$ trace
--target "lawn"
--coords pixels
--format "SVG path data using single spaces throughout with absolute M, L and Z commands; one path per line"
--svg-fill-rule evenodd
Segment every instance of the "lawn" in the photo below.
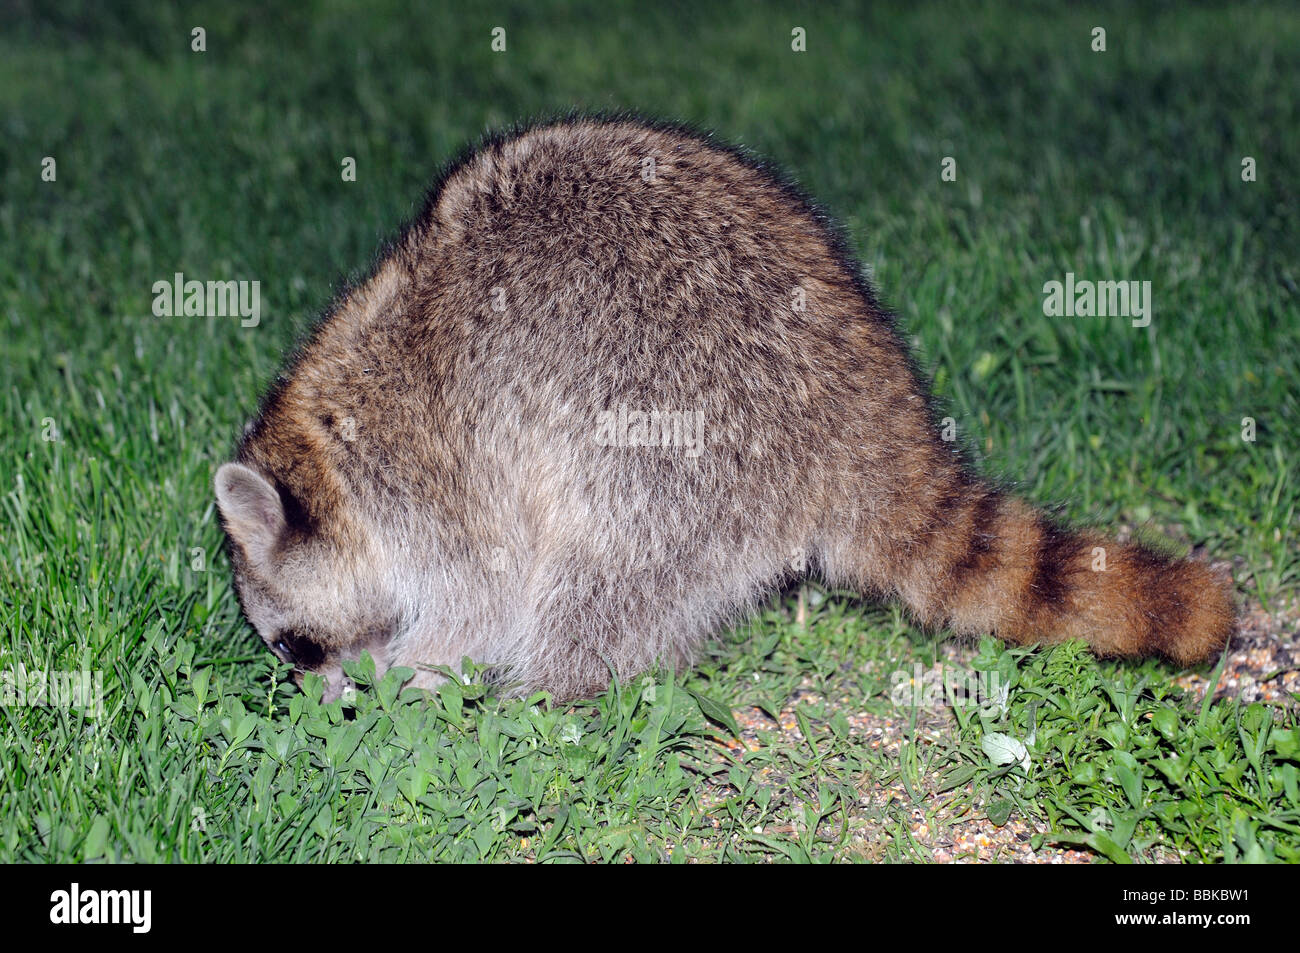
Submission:
M 0 37 L 0 667 L 10 687 L 37 673 L 93 673 L 103 710 L 30 704 L 11 691 L 0 708 L 0 861 L 901 860 L 1300 861 L 1300 734 L 1296 673 L 1300 336 L 1300 15 L 1292 5 L 935 6 L 593 3 L 464 5 L 304 3 L 277 14 L 260 5 L 19 4 Z M 436 697 L 372 679 L 350 704 L 321 704 L 318 683 L 299 691 L 239 614 L 212 500 L 212 478 L 292 343 L 416 208 L 439 166 L 487 128 L 575 109 L 629 109 L 699 124 L 778 162 L 841 222 L 983 472 L 1074 521 L 1111 527 L 1230 563 L 1250 628 L 1218 671 L 1098 662 L 1070 643 L 1053 651 L 1010 650 L 991 640 L 961 647 L 912 625 L 899 611 L 810 584 L 782 593 L 724 634 L 695 672 L 658 672 L 578 706 L 494 698 L 472 667 Z M 188 278 L 260 282 L 260 319 L 155 316 L 153 286 L 179 272 Z M 1045 315 L 1044 283 L 1082 278 L 1151 282 L 1153 320 Z M 910 704 L 940 668 L 958 681 Z M 806 53 L 791 50 L 793 28 L 806 30 Z

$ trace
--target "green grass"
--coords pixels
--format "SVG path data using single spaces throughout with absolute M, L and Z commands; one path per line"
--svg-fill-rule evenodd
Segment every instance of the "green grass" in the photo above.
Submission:
M 9 22 L 0 40 L 0 651 L 0 670 L 102 671 L 106 710 L 98 719 L 60 708 L 0 706 L 0 860 L 926 859 L 907 831 L 911 809 L 934 810 L 926 792 L 948 787 L 972 817 L 1036 819 L 1050 844 L 1083 844 L 1100 859 L 1300 860 L 1296 713 L 1180 696 L 1167 666 L 1099 664 L 1070 647 L 1029 654 L 986 643 L 970 665 L 1011 685 L 1005 709 L 955 708 L 958 725 L 937 737 L 914 724 L 897 755 L 866 745 L 846 716 L 891 713 L 890 673 L 937 659 L 937 641 L 888 609 L 817 591 L 806 624 L 794 622 L 793 594 L 778 598 L 724 640 L 695 672 L 653 676 L 571 709 L 485 696 L 475 677 L 435 698 L 383 681 L 346 709 L 295 689 L 237 612 L 211 500 L 211 479 L 282 357 L 343 277 L 364 273 L 377 244 L 413 213 L 437 166 L 486 126 L 578 108 L 632 108 L 713 128 L 784 164 L 841 221 L 985 472 L 1079 522 L 1132 526 L 1235 559 L 1242 600 L 1277 611 L 1292 604 L 1300 579 L 1296 531 L 1300 306 L 1297 302 L 1300 16 L 1285 4 L 1003 9 L 998 5 L 853 7 L 611 5 L 601 0 L 543 11 L 522 3 L 439 13 L 391 3 L 372 13 L 328 1 L 273 15 L 257 4 L 170 9 L 71 3 Z M 201 279 L 260 280 L 263 323 L 248 330 L 235 318 L 154 318 L 151 285 L 179 271 Z M 1065 275 L 1153 282 L 1154 322 L 1043 316 L 1042 285 Z M 727 707 L 782 711 L 801 690 L 799 742 L 773 731 L 756 747 L 725 746 Z M 793 25 L 808 29 L 808 53 L 789 51 Z M 490 52 L 490 29 L 507 27 L 508 52 Z M 1092 26 L 1107 27 L 1108 51 L 1089 50 Z M 189 51 L 194 25 L 207 29 L 207 53 Z M 898 783 L 909 796 L 885 802 L 869 794 Z M 957 159 L 958 181 L 940 181 L 943 156 Z M 1259 180 L 1241 181 L 1241 157 L 1255 157 Z M 356 157 L 357 182 L 340 180 L 342 157 Z M 57 181 L 41 181 L 42 157 L 57 159 Z M 1257 441 L 1241 440 L 1242 417 L 1257 420 Z

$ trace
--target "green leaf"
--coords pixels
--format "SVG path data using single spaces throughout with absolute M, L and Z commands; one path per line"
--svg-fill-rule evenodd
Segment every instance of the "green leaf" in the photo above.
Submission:
M 991 803 L 988 807 L 986 813 L 989 820 L 997 827 L 1003 827 L 1008 821 L 1013 809 L 1013 805 L 1011 801 L 1006 799 L 1000 799 Z
M 1162 708 L 1153 713 L 1152 724 L 1166 741 L 1175 742 L 1180 735 L 1178 714 L 1173 708 Z
M 981 748 L 994 764 L 1003 765 L 1018 763 L 1024 768 L 1029 768 L 1029 758 L 1026 746 L 1018 740 L 1003 733 L 993 732 L 985 735 L 981 741 Z
M 961 765 L 947 773 L 935 793 L 944 793 L 966 784 L 977 774 L 979 769 L 976 765 Z
M 976 381 L 982 381 L 989 377 L 997 368 L 1002 361 L 990 351 L 984 351 L 976 358 L 971 367 L 972 374 Z
M 460 684 L 453 680 L 448 680 L 438 687 L 438 697 L 449 722 L 458 726 L 462 724 L 463 696 Z
M 1099 832 L 1094 832 L 1085 837 L 1085 842 L 1094 849 L 1113 862 L 1119 864 L 1133 864 L 1132 858 L 1117 844 L 1108 836 Z
M 1277 758 L 1294 761 L 1300 760 L 1297 756 L 1300 755 L 1300 729 L 1285 730 L 1275 727 L 1270 733 L 1270 741 Z
M 1131 804 L 1134 808 L 1141 809 L 1142 805 L 1142 783 L 1140 775 L 1122 763 L 1116 763 L 1113 768 L 1113 773 Z
M 109 825 L 107 820 L 103 815 L 99 815 L 94 820 L 86 837 L 83 847 L 84 856 L 86 860 L 93 860 L 105 856 L 109 837 Z
M 1090 786 L 1096 783 L 1098 776 L 1098 772 L 1096 766 L 1090 762 L 1081 762 L 1075 766 L 1071 776 L 1074 783 L 1083 786 Z
M 694 698 L 704 716 L 715 723 L 726 728 L 735 738 L 740 739 L 740 729 L 730 708 L 711 698 L 687 688 L 688 693 Z

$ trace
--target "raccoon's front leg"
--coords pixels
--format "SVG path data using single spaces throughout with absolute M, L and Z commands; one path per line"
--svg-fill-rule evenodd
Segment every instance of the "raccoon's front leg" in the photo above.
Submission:
M 414 672 L 406 686 L 434 691 L 448 681 L 447 671 L 461 674 L 464 659 L 469 658 L 477 664 L 489 666 L 489 678 L 503 642 L 504 625 L 498 619 L 482 619 L 472 622 L 447 612 L 417 622 L 395 641 L 390 652 L 392 665 L 410 668 Z M 447 610 L 453 607 L 444 603 Z
M 588 648 L 574 634 L 592 630 L 592 620 L 568 614 L 556 614 L 533 624 L 528 631 L 509 637 L 468 638 L 428 635 L 399 649 L 397 664 L 415 670 L 407 686 L 436 692 L 449 679 L 445 672 L 461 673 L 463 660 L 467 658 L 485 669 L 483 678 L 505 696 L 523 697 L 537 690 L 548 690 L 557 701 L 597 694 L 609 684 L 611 670 L 599 653 Z
M 519 619 L 508 645 L 492 659 L 496 664 L 494 679 L 506 693 L 520 695 L 546 689 L 557 702 L 603 693 L 614 678 L 625 683 L 659 663 L 674 666 L 689 664 L 691 651 L 719 614 L 697 594 L 680 586 L 680 576 L 663 567 L 630 571 L 601 563 L 588 555 L 576 563 L 553 564 L 534 570 L 524 604 L 528 608 Z

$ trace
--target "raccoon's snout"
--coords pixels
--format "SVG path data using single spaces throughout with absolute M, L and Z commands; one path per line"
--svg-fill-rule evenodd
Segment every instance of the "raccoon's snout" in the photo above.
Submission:
M 302 689 L 305 675 L 309 672 L 320 676 L 324 681 L 322 701 L 329 702 L 338 699 L 355 686 L 354 682 L 344 674 L 342 666 L 335 661 L 327 664 L 323 652 L 317 656 L 313 653 L 314 662 L 309 662 L 299 657 L 291 646 L 291 641 L 282 636 L 272 645 L 272 651 L 285 662 L 294 666 L 292 677 L 295 684 Z
M 336 700 L 355 690 L 355 684 L 352 679 L 342 674 L 341 670 L 326 677 L 321 700 L 326 703 Z
M 325 682 L 322 701 L 332 701 L 355 689 L 355 682 L 343 672 L 343 661 L 358 661 L 363 650 L 369 652 L 374 662 L 377 676 L 382 677 L 389 667 L 387 647 L 392 632 L 387 629 L 373 632 L 358 641 L 349 649 L 328 651 L 316 640 L 299 629 L 281 630 L 271 644 L 272 652 L 294 667 L 294 682 L 302 687 L 304 675 L 309 672 L 319 675 Z

